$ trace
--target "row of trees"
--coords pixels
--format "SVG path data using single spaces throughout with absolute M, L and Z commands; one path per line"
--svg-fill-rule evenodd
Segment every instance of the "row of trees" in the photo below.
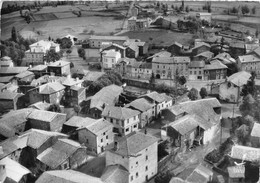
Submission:
M 235 14 L 240 12 L 240 10 L 242 14 L 246 14 L 250 13 L 250 8 L 246 5 L 239 7 L 234 7 L 230 9 L 228 9 L 228 13 L 232 13 Z M 255 6 L 251 8 L 251 12 L 252 14 L 256 14 L 256 7 Z M 240 9 L 241 7 L 241 11 Z

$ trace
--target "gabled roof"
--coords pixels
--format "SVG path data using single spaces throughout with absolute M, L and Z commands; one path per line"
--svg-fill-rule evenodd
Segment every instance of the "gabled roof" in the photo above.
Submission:
M 235 166 L 227 167 L 228 173 L 230 178 L 244 178 L 245 176 L 245 166 L 241 165 L 237 166 Z
M 205 66 L 205 61 L 192 61 L 191 63 L 190 61 L 189 68 L 204 68 Z
M 172 54 L 170 52 L 166 51 L 163 51 L 159 52 L 155 54 L 150 57 L 147 58 L 150 59 L 148 58 L 162 57 L 171 57 Z
M 104 183 L 99 179 L 101 178 L 93 177 L 91 176 L 77 171 L 71 170 L 56 170 L 54 171 L 46 171 L 37 179 L 36 183 Z
M 134 110 L 127 108 L 123 107 L 122 109 L 122 107 L 106 106 L 102 113 L 102 116 L 113 118 L 121 120 L 129 119 L 140 114 L 140 112 L 136 110 Z
M 29 107 L 32 108 L 40 110 L 48 110 L 51 105 L 50 103 L 40 101 L 35 103 L 30 105 Z
M 134 157 L 139 155 L 138 153 L 148 147 L 152 145 L 158 141 L 158 139 L 153 136 L 146 134 L 138 132 L 132 132 L 132 133 L 117 140 L 118 145 L 118 149 L 116 149 L 115 150 L 114 145 L 109 145 L 108 148 L 113 153 L 118 154 L 124 156 L 134 156 Z
M 34 73 L 27 70 L 27 71 L 22 72 L 16 75 L 15 77 L 18 78 L 22 79 L 22 78 L 32 75 L 34 75 Z
M 47 69 L 47 65 L 38 65 L 36 66 L 35 66 L 29 69 L 31 71 L 43 71 Z
M 204 51 L 206 52 L 203 52 L 195 56 L 196 57 L 200 57 L 200 56 L 204 57 L 208 59 L 213 57 L 214 55 L 215 54 L 209 51 Z
M 128 178 L 130 173 L 124 167 L 120 165 L 110 165 L 108 166 L 107 166 L 103 173 L 101 177 L 101 180 L 105 183 L 128 183 Z
M 159 92 L 153 91 L 155 92 L 151 92 L 142 96 L 142 97 L 146 97 L 158 103 L 164 102 L 165 101 L 165 97 L 158 93 Z
M 251 76 L 251 74 L 245 71 L 241 71 L 236 73 L 235 73 L 227 78 L 227 81 L 232 83 L 237 86 L 241 86 L 240 87 L 247 83 L 247 82 Z
M 62 67 L 70 64 L 71 63 L 63 60 L 59 60 L 59 61 L 48 63 L 50 64 L 46 66 L 50 67 Z
M 114 85 L 110 85 L 103 88 L 98 92 L 91 98 L 90 108 L 96 108 L 102 111 L 103 109 L 104 104 L 107 105 L 114 105 L 115 99 L 120 95 L 123 90 L 123 88 L 119 86 L 112 84 Z
M 5 165 L 6 173 L 6 177 L 7 177 L 15 182 L 20 182 L 20 181 L 23 177 L 23 176 L 31 173 L 30 169 L 29 171 L 28 169 L 17 162 L 13 160 L 8 157 L 5 158 L 1 160 L 0 159 L 0 164 L 1 164 Z
M 260 124 L 255 122 L 251 132 L 251 136 L 253 137 L 257 137 L 260 138 Z
M 135 109 L 140 111 L 143 112 L 148 111 L 146 110 L 152 109 L 155 105 L 144 98 L 141 98 L 137 99 L 126 105 L 125 107 L 130 107 L 135 108 Z
M 260 158 L 260 149 L 258 148 L 248 147 L 246 146 L 236 145 L 232 147 L 231 153 L 231 157 L 235 159 L 243 160 L 244 159 L 245 161 L 249 161 L 253 162 L 259 160 Z
M 37 159 L 46 165 L 54 169 L 56 168 L 61 164 L 68 158 L 73 155 L 74 152 L 80 148 L 82 148 L 82 146 L 77 142 L 67 139 L 58 139 L 58 141 L 51 147 L 47 149 L 37 156 Z
M 226 65 L 222 64 L 223 63 L 217 60 L 213 61 L 215 62 L 210 62 L 210 64 L 206 64 L 204 68 L 206 70 L 210 70 L 223 69 L 227 69 L 228 67 Z
M 83 127 L 88 126 L 88 125 L 93 123 L 96 119 L 86 117 L 86 118 L 78 116 L 74 116 L 72 117 L 67 121 L 63 124 L 65 125 L 80 128 L 78 127 Z
M 242 63 L 255 62 L 260 62 L 260 57 L 257 57 L 256 55 L 250 54 L 252 55 L 248 55 L 238 56 L 238 58 Z
M 67 78 L 61 83 L 66 86 L 71 86 L 79 84 L 84 82 L 84 80 L 77 79 L 71 78 Z
M 198 183 L 206 183 L 209 181 L 204 176 L 195 171 L 193 171 L 191 175 L 186 179 L 187 182 Z
M 121 55 L 119 51 L 116 51 L 113 49 L 109 50 L 104 50 L 102 55 L 103 55 L 107 57 L 116 57 L 117 55 Z
M 101 133 L 109 129 L 112 129 L 113 128 L 113 124 L 112 124 L 106 120 L 102 118 L 97 120 L 96 120 L 91 124 L 85 127 L 85 128 L 91 132 L 96 135 L 99 135 L 100 133 L 101 131 Z
M 15 77 L 13 76 L 2 76 L 4 77 L 0 77 L 0 83 L 8 83 Z
M 18 97 L 22 96 L 25 94 L 12 92 L 6 91 L 2 92 L 0 92 L 0 100 L 13 100 Z
M 254 51 L 247 53 L 250 54 L 254 54 L 258 56 L 259 58 L 260 56 L 260 47 L 257 48 L 253 50 Z
M 47 83 L 43 85 L 39 86 L 39 93 L 42 94 L 50 94 L 58 92 L 65 89 L 65 87 L 59 82 L 50 82 L 52 83 Z
M 204 42 L 201 42 L 194 47 L 191 49 L 197 49 L 203 46 L 205 46 L 209 48 L 212 47 L 210 45 Z
M 3 67 L 5 68 L 0 68 L 0 74 L 7 74 L 11 75 L 11 74 L 15 75 L 23 72 L 29 69 L 27 68 L 29 67 Z
M 171 64 L 178 63 L 190 63 L 190 57 L 182 56 L 175 56 L 173 57 L 154 57 L 152 62 L 155 63 Z
M 3 154 L 0 154 L 0 160 L 14 152 L 19 149 L 19 147 L 13 143 L 12 139 L 10 138 L 4 141 L 0 142 L 0 146 L 1 146 L 3 150 Z
M 60 116 L 66 116 L 66 114 L 54 112 L 48 111 L 39 110 L 35 110 L 31 112 L 28 117 L 30 119 L 38 120 L 46 122 L 52 122 L 55 117 L 59 115 Z
M 88 72 L 87 72 L 85 76 L 84 75 L 83 80 L 90 81 L 96 81 L 97 80 L 104 75 L 106 74 L 103 72 L 94 71 L 90 71 Z

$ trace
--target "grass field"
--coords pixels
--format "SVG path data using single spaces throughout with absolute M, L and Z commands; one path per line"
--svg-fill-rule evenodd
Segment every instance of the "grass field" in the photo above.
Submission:
M 193 35 L 189 33 L 184 33 L 174 32 L 160 29 L 158 30 L 151 30 L 143 32 L 144 31 L 136 32 L 127 32 L 120 35 L 125 36 L 127 36 L 132 39 L 139 39 L 148 43 L 157 45 L 162 46 L 167 46 L 171 45 L 175 41 L 185 45 L 189 45 L 192 41 L 192 37 Z M 152 40 L 149 39 L 152 38 Z

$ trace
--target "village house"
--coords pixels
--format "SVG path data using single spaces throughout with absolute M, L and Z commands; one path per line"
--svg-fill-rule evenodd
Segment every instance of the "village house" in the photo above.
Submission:
M 238 56 L 242 56 L 246 54 L 246 52 L 245 43 L 237 42 L 232 42 L 229 44 L 229 48 L 230 52 L 229 50 L 230 55 L 234 58 L 237 58 Z
M 131 31 L 143 31 L 149 28 L 151 20 L 149 20 L 149 18 L 138 19 L 137 17 L 133 16 L 132 17 L 128 19 L 127 29 Z
M 122 44 L 129 39 L 128 37 L 124 36 L 97 36 L 93 35 L 89 38 L 88 43 L 89 41 L 89 47 L 92 48 L 100 48 L 102 44 L 102 42 L 110 42 L 115 43 L 120 45 L 124 45 Z
M 113 106 L 118 102 L 119 96 L 122 93 L 123 89 L 122 87 L 115 85 L 110 85 L 108 86 L 103 88 L 93 96 L 88 99 L 87 102 L 88 103 L 86 109 L 87 107 L 87 111 L 86 112 L 92 116 L 94 118 L 101 118 L 102 111 L 104 110 L 105 106 Z
M 233 59 L 229 53 L 223 52 L 224 53 L 220 53 L 213 58 L 214 59 L 216 59 L 220 61 L 225 65 L 234 64 L 236 64 L 236 60 L 234 58 Z
M 202 53 L 208 51 L 210 51 L 211 46 L 209 44 L 202 42 L 198 43 L 200 44 L 194 45 L 196 46 L 192 48 L 192 52 L 194 56 Z
M 47 65 L 37 65 L 29 69 L 29 71 L 33 72 L 35 76 L 36 79 L 46 74 L 47 74 Z
M 243 165 L 235 165 L 237 166 L 233 166 L 227 167 L 228 173 L 228 183 L 234 183 L 245 182 L 245 166 Z
M 28 71 L 25 71 L 16 75 L 15 77 L 17 80 L 18 85 L 29 85 L 35 77 L 34 73 L 30 71 L 26 70 Z
M 140 112 L 136 110 L 129 109 L 129 108 L 110 106 L 106 106 L 103 112 L 102 113 L 102 117 L 113 124 L 114 128 L 113 127 L 113 132 L 123 136 L 128 134 L 134 131 L 136 131 L 138 130 L 138 126 L 140 122 L 140 117 L 139 119 Z
M 194 169 L 194 171 L 187 177 L 186 181 L 188 182 L 192 182 L 207 183 L 212 181 L 213 179 L 213 171 L 206 167 L 200 164 Z
M 45 84 L 38 87 L 38 94 L 42 97 L 37 101 L 42 101 L 53 104 L 59 104 L 64 95 L 65 91 L 64 92 L 65 87 L 59 82 L 52 82 Z M 31 102 L 31 99 L 30 100 Z
M 155 115 L 154 113 L 155 118 L 159 117 L 161 115 L 161 111 L 164 109 L 169 107 L 172 106 L 173 102 L 172 104 L 172 98 L 164 94 L 160 94 L 154 91 L 155 92 L 151 92 L 144 95 L 139 98 L 144 98 L 150 102 L 151 103 L 155 104 Z
M 60 170 L 71 169 L 75 169 L 86 162 L 87 158 L 86 149 L 85 147 L 80 145 L 78 142 L 68 139 L 58 139 L 58 141 L 52 146 L 48 148 L 40 154 L 37 157 L 37 162 L 38 166 L 42 171 L 51 170 Z
M 219 86 L 219 95 L 220 99 L 225 100 L 231 102 L 239 102 L 241 98 L 240 94 L 243 87 L 243 85 L 247 84 L 248 79 L 251 77 L 251 74 L 245 71 L 242 71 L 235 73 L 227 78 L 225 82 L 221 83 Z
M 220 62 L 221 61 L 216 60 L 215 61 L 210 63 L 211 64 L 206 64 L 204 68 L 204 80 L 217 80 L 226 79 L 227 71 L 227 69 L 228 67 Z
M 27 107 L 30 108 L 40 110 L 46 110 L 47 111 L 50 107 L 52 104 L 40 101 L 35 103 L 34 103 Z
M 193 57 L 193 61 L 207 61 L 213 58 L 214 57 L 214 53 L 213 53 L 209 51 L 204 51 L 206 52 L 198 53 L 200 54 L 196 55 Z
M 70 74 L 70 62 L 65 61 L 61 60 L 58 61 L 49 63 L 47 66 L 47 71 L 52 74 L 52 73 L 56 76 L 66 76 Z
M 49 131 L 61 131 L 62 127 L 66 120 L 66 114 L 54 112 L 39 110 L 34 110 L 34 111 L 30 113 L 28 117 L 30 126 L 32 128 L 44 130 Z
M 77 130 L 78 132 L 78 139 L 80 143 L 85 145 L 87 147 L 87 151 L 96 154 L 94 155 L 104 152 L 106 146 L 114 142 L 113 124 L 112 124 L 103 118 L 99 119 L 85 118 L 84 122 L 83 119 Z
M 109 182 L 118 183 L 128 183 L 129 181 L 129 172 L 121 165 L 109 165 L 111 166 L 107 166 L 103 172 L 102 177 L 101 175 L 101 180 L 105 183 L 111 183 Z
M 1 175 L 0 177 L 0 181 L 4 183 L 5 182 L 22 183 L 27 182 L 27 177 L 30 173 L 31 175 L 31 171 L 17 162 L 8 157 L 6 157 L 0 160 L 0 168 L 1 172 L 0 174 L 0 176 L 3 172 L 4 170 L 5 176 L 5 177 L 3 181 L 1 181 Z M 2 166 L 3 168 L 3 170 L 2 171 L 1 168 Z
M 5 56 L 1 58 L 0 61 L 0 68 L 5 67 L 14 67 L 14 64 L 10 57 L 6 56 Z
M 59 52 L 60 50 L 60 46 L 52 41 L 41 40 L 37 42 L 30 45 L 30 49 L 25 52 L 25 55 L 24 59 L 26 63 L 27 67 L 29 65 L 35 65 L 44 64 L 44 57 L 49 50 L 54 50 L 55 52 Z
M 1 119 L 0 120 L 0 139 L 4 139 L 8 138 L 13 137 L 18 134 L 20 134 L 26 130 L 27 126 L 28 119 L 27 119 L 29 115 L 34 109 L 29 108 L 25 108 L 23 109 L 22 109 L 11 111 L 3 115 Z
M 28 67 L 1 67 L 0 70 L 0 77 L 5 76 L 14 76 L 27 70 L 28 70 Z
M 110 50 L 114 50 L 118 52 L 120 52 L 122 58 L 125 58 L 126 52 L 126 47 L 120 45 L 115 43 L 109 43 L 102 45 L 101 52 L 101 58 L 102 56 L 103 51 Z
M 126 180 L 127 183 L 142 183 L 147 181 L 156 175 L 158 170 L 158 139 L 152 136 L 142 133 L 134 132 L 124 137 L 120 138 L 116 141 L 114 143 L 106 152 L 106 168 L 116 165 L 120 165 L 126 169 L 130 174 L 119 174 L 124 175 L 123 180 Z M 106 172 L 103 173 L 106 174 Z
M 179 76 L 183 75 L 182 76 L 188 77 L 188 66 L 190 62 L 190 58 L 188 57 L 154 57 L 152 61 L 152 70 L 154 74 L 155 72 L 155 77 L 158 79 L 174 79 L 178 73 Z
M 137 58 L 139 55 L 139 49 L 138 45 L 134 42 L 130 41 L 132 42 L 127 41 L 129 42 L 126 42 L 123 44 L 126 48 L 126 57 L 131 58 Z
M 105 69 L 110 69 L 115 68 L 115 66 L 118 62 L 121 57 L 121 56 L 120 52 L 116 51 L 112 49 L 113 50 L 107 50 L 103 51 L 101 56 L 102 58 L 101 63 L 102 61 L 102 67 L 105 71 Z
M 58 182 L 62 182 L 66 181 L 66 183 L 81 183 L 85 182 L 98 183 L 104 183 L 99 179 L 101 178 L 94 177 L 78 171 L 72 170 L 56 170 L 52 171 L 45 171 L 36 181 L 36 183 L 43 183 Z
M 85 84 L 89 85 L 94 82 L 98 80 L 100 78 L 105 75 L 105 72 L 93 71 L 89 71 L 83 76 L 82 80 L 86 81 L 85 82 Z
M 171 107 L 163 113 L 166 116 L 175 116 L 175 120 L 178 115 L 177 120 L 170 121 L 170 124 L 165 125 L 162 129 L 162 135 L 171 137 L 176 146 L 180 146 L 184 150 L 192 145 L 195 140 L 200 144 L 205 144 L 210 143 L 214 136 L 213 134 L 218 130 L 220 122 L 221 114 L 221 105 L 216 98 L 210 98 L 208 99 L 204 99 L 193 101 L 189 101 L 181 103 Z M 173 112 L 175 111 L 175 114 L 170 114 Z
M 137 99 L 126 105 L 124 106 L 134 110 L 138 110 L 140 113 L 140 121 L 139 128 L 143 128 L 144 127 L 152 121 L 155 117 L 155 103 L 150 102 L 144 98 L 139 98 L 141 99 Z
M 0 110 L 1 112 L 11 110 L 13 109 L 14 110 L 20 109 L 23 104 L 23 100 L 22 102 L 21 98 L 23 95 L 22 93 L 18 93 L 7 91 L 3 91 L 5 92 L 0 92 Z
M 62 133 L 69 134 L 71 139 L 76 140 L 77 142 L 78 138 L 77 129 L 83 126 L 86 122 L 85 121 L 89 118 L 85 118 L 80 116 L 73 116 L 63 124 Z
M 252 147 L 259 148 L 260 146 L 260 124 L 255 122 L 252 129 L 250 136 L 250 140 L 251 140 Z
M 8 157 L 17 162 L 19 161 L 21 151 L 22 150 L 20 149 L 24 147 L 18 147 L 17 140 L 20 140 L 16 137 L 12 137 L 0 142 L 1 150 L 0 156 L 0 160 L 5 158 Z M 25 147 L 26 145 L 23 146 Z
M 192 61 L 191 63 L 190 61 L 189 68 L 189 80 L 204 80 L 204 73 L 205 61 Z

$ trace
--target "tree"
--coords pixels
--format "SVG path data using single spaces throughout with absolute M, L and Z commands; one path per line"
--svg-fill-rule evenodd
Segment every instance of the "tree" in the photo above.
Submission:
M 242 103 L 239 107 L 240 111 L 242 115 L 242 116 L 246 116 L 249 115 L 253 116 L 252 113 L 253 113 L 254 105 L 255 101 L 251 94 L 246 95 L 243 99 L 243 102 Z
M 183 85 L 187 82 L 185 76 L 180 76 L 179 78 L 178 76 L 178 81 L 180 85 Z
M 243 85 L 242 91 L 241 92 L 241 96 L 247 96 L 248 94 L 252 94 L 250 95 L 254 96 L 256 92 L 256 88 L 255 83 L 256 74 L 255 72 L 251 72 L 251 76 L 247 82 L 247 84 Z
M 61 39 L 59 45 L 60 43 L 60 47 L 63 49 L 67 49 L 71 48 L 72 44 L 72 43 L 71 39 L 65 37 Z
M 150 85 L 153 86 L 155 83 L 155 77 L 153 71 L 152 74 L 149 80 Z
M 71 48 L 70 50 L 69 48 L 66 52 L 67 56 L 71 54 L 72 52 Z
M 255 35 L 256 38 L 258 38 L 259 32 L 260 31 L 256 30 Z
M 256 13 L 256 9 L 255 5 L 252 9 L 252 14 L 255 14 Z
M 249 127 L 246 125 L 244 124 L 240 126 L 236 131 L 236 135 L 238 138 L 238 140 L 243 144 L 241 145 L 245 145 L 248 140 L 249 134 Z
M 44 58 L 45 61 L 49 63 L 50 62 L 54 62 L 60 60 L 61 56 L 59 53 L 55 52 L 55 50 L 49 50 L 48 52 L 47 50 L 46 56 Z
M 12 27 L 11 35 L 11 39 L 15 42 L 17 42 L 17 33 L 15 27 Z
M 194 88 L 193 88 L 189 91 L 188 96 L 191 100 L 197 100 L 198 98 L 198 90 Z
M 52 104 L 51 106 L 50 104 L 48 111 L 56 112 L 61 113 L 61 109 L 59 105 L 57 104 Z
M 241 9 L 242 13 L 243 14 L 248 14 L 250 11 L 247 5 L 244 5 L 244 7 L 243 5 Z
M 200 93 L 201 98 L 203 99 L 208 96 L 208 95 L 207 91 L 205 87 L 202 87 L 199 93 Z
M 51 37 L 49 36 L 48 40 L 51 41 Z
M 78 53 L 79 57 L 84 58 L 86 53 L 84 48 L 78 48 Z
M 187 7 L 185 8 L 186 12 L 189 12 L 190 11 L 189 6 L 185 6 Z

